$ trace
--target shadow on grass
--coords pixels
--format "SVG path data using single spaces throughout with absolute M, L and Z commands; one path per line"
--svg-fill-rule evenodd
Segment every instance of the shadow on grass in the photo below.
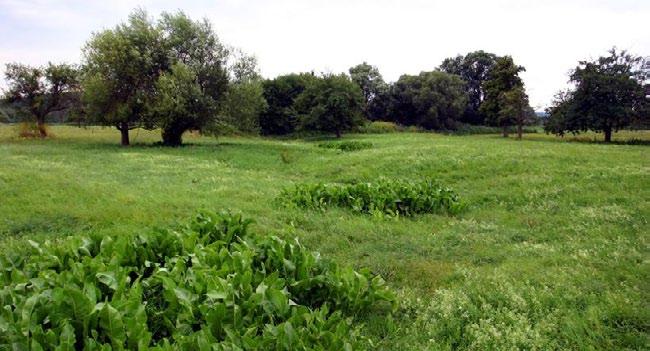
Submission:
M 588 137 L 545 137 L 536 137 L 524 136 L 524 140 L 533 141 L 551 142 L 560 143 L 582 143 L 587 144 L 610 145 L 631 145 L 650 146 L 650 140 L 646 139 L 633 138 L 629 139 L 621 140 L 614 140 L 610 142 L 606 142 L 601 139 L 592 138 Z

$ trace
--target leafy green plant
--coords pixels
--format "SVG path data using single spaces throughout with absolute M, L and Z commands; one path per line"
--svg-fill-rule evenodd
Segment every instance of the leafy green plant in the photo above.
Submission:
M 461 211 L 464 207 L 457 193 L 451 189 L 440 185 L 430 180 L 415 182 L 381 179 L 375 183 L 331 184 L 299 184 L 292 188 L 283 190 L 280 196 L 281 202 L 304 208 L 317 209 L 324 209 L 331 206 L 349 208 L 356 212 L 372 214 L 387 214 L 393 216 L 407 216 L 424 213 L 444 213 L 455 214 Z
M 199 214 L 189 225 L 178 230 L 160 230 L 116 238 L 95 236 L 71 239 L 57 244 L 32 242 L 29 252 L 8 253 L 0 257 L 0 277 L 3 287 L 0 292 L 0 348 L 29 349 L 96 350 L 115 349 L 205 349 L 344 350 L 358 348 L 359 330 L 351 325 L 351 318 L 382 302 L 390 305 L 394 298 L 380 277 L 339 267 L 309 251 L 297 241 L 291 243 L 274 236 L 255 236 L 248 232 L 250 222 L 237 214 Z
M 330 142 L 322 143 L 318 144 L 319 147 L 324 148 L 331 149 L 335 149 L 347 152 L 350 151 L 354 151 L 372 148 L 372 143 L 359 141 L 345 141 L 341 142 Z

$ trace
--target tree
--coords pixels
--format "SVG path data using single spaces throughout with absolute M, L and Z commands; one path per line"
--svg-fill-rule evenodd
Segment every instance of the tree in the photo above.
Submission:
M 204 101 L 206 98 L 197 80 L 196 74 L 184 63 L 178 62 L 172 66 L 171 70 L 162 74 L 156 82 L 156 96 L 152 101 L 151 108 L 156 117 L 157 124 L 162 130 L 163 144 L 169 146 L 180 146 L 182 142 L 182 135 L 184 131 L 205 125 L 209 115 L 205 113 L 205 106 L 210 104 L 210 101 Z
M 443 130 L 454 129 L 461 117 L 467 103 L 467 97 L 464 91 L 466 85 L 459 76 L 437 71 L 431 72 L 421 72 L 418 76 L 405 75 L 401 76 L 398 81 L 393 84 L 390 91 L 390 102 L 389 113 L 393 121 L 405 125 L 413 125 L 422 127 L 426 129 Z
M 518 86 L 510 90 L 501 93 L 499 104 L 500 105 L 499 118 L 502 120 L 512 120 L 517 126 L 517 135 L 519 140 L 522 140 L 523 128 L 530 118 L 531 110 L 529 104 L 528 97 L 523 86 Z
M 464 56 L 460 55 L 453 58 L 448 58 L 443 61 L 439 68 L 442 72 L 459 75 L 466 83 L 466 91 L 468 95 L 468 101 L 467 108 L 464 112 L 462 120 L 467 123 L 476 124 L 483 124 L 485 121 L 485 116 L 480 112 L 479 108 L 485 97 L 484 82 L 488 79 L 490 70 L 495 66 L 497 57 L 495 54 L 489 53 L 479 50 L 480 51 L 471 52 Z
M 152 105 L 152 118 L 154 123 L 162 128 L 163 145 L 178 146 L 182 144 L 182 136 L 185 131 L 192 129 L 200 130 L 214 124 L 218 116 L 217 114 L 226 94 L 228 86 L 228 75 L 226 64 L 229 52 L 221 43 L 207 20 L 193 21 L 181 11 L 174 14 L 163 13 L 158 25 L 164 47 L 172 69 L 163 74 L 155 85 L 156 97 Z
M 363 94 L 360 88 L 344 74 L 338 75 L 330 74 L 316 80 L 301 93 L 296 102 L 297 109 L 304 112 L 304 119 L 301 124 L 304 129 L 335 133 L 337 138 L 340 138 L 342 133 L 362 124 L 364 120 L 363 115 Z
M 94 122 L 115 127 L 121 132 L 121 144 L 125 146 L 129 145 L 129 130 L 138 127 L 153 127 L 153 122 L 146 116 L 149 102 L 154 94 L 155 83 L 159 75 L 169 68 L 168 56 L 163 45 L 160 30 L 154 26 L 144 10 L 136 10 L 129 17 L 127 23 L 120 24 L 114 28 L 94 34 L 83 50 L 85 75 L 82 82 L 83 98 L 88 115 Z
M 525 71 L 524 67 L 516 65 L 510 56 L 498 57 L 495 64 L 488 74 L 488 78 L 483 85 L 485 93 L 485 98 L 478 111 L 485 115 L 488 123 L 502 128 L 504 137 L 508 137 L 508 128 L 516 123 L 511 114 L 504 114 L 500 112 L 504 109 L 503 103 L 506 101 L 502 98 L 503 93 L 512 91 L 515 89 L 523 89 L 523 83 L 518 73 Z
M 649 119 L 643 112 L 648 105 L 643 85 L 644 76 L 641 70 L 641 59 L 626 52 L 611 49 L 608 56 L 604 56 L 592 61 L 580 61 L 578 66 L 574 69 L 569 80 L 575 85 L 575 89 L 566 94 L 549 109 L 551 115 L 546 129 L 557 134 L 562 134 L 566 131 L 577 133 L 588 130 L 603 132 L 605 142 L 611 142 L 612 133 L 629 125 L 636 118 Z
M 349 73 L 352 80 L 354 82 L 361 88 L 364 99 L 364 106 L 363 111 L 366 118 L 371 118 L 373 117 L 371 113 L 370 108 L 373 102 L 379 95 L 387 90 L 387 86 L 377 67 L 369 65 L 365 61 L 363 63 L 350 68 Z
M 302 73 L 300 74 L 292 74 L 276 77 L 275 79 L 265 80 L 262 84 L 264 90 L 263 94 L 268 106 L 263 113 L 260 114 L 259 121 L 260 128 L 263 135 L 286 135 L 294 132 L 298 125 L 299 120 L 298 113 L 295 108 L 295 101 L 299 95 L 313 83 L 317 79 L 312 73 Z
M 66 64 L 55 64 L 49 63 L 44 67 L 33 67 L 21 64 L 14 63 L 6 65 L 5 78 L 8 83 L 8 89 L 5 95 L 6 100 L 24 110 L 35 120 L 41 137 L 47 137 L 47 131 L 45 127 L 46 117 L 54 112 L 72 108 L 78 102 L 78 70 L 73 66 Z
M 236 131 L 252 134 L 257 134 L 260 132 L 259 120 L 260 115 L 267 107 L 267 103 L 263 96 L 264 91 L 260 74 L 257 65 L 257 59 L 253 56 L 247 55 L 240 50 L 232 50 L 231 61 L 228 68 L 231 82 L 226 92 L 217 123 L 211 132 L 217 134 Z

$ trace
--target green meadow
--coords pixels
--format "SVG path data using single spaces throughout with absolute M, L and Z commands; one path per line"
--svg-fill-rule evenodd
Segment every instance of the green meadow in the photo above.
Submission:
M 113 237 L 181 224 L 201 210 L 230 210 L 256 220 L 251 230 L 292 240 L 296 236 L 303 245 L 340 264 L 380 274 L 397 294 L 397 310 L 388 318 L 381 311 L 356 317 L 372 348 L 383 350 L 472 350 L 551 349 L 638 350 L 650 348 L 650 150 L 647 145 L 605 144 L 594 142 L 595 134 L 561 138 L 540 134 L 526 134 L 523 142 L 494 135 L 457 136 L 428 133 L 346 134 L 342 140 L 368 143 L 369 147 L 351 151 L 322 147 L 323 138 L 285 139 L 185 136 L 186 146 L 175 148 L 157 146 L 160 132 L 132 130 L 132 147 L 119 147 L 119 132 L 109 128 L 52 126 L 52 138 L 45 140 L 16 138 L 15 126 L 4 125 L 0 129 L 0 251 L 21 250 L 28 240 L 43 241 L 94 233 Z M 378 178 L 408 180 L 433 179 L 456 190 L 467 206 L 459 215 L 435 214 L 398 217 L 360 214 L 344 209 L 308 210 L 283 206 L 277 199 L 283 189 L 302 183 L 375 182 Z M 617 132 L 613 140 L 650 140 L 650 132 Z

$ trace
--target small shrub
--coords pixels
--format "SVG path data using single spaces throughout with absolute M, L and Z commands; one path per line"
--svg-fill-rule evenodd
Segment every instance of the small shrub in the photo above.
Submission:
M 349 208 L 358 213 L 377 214 L 387 214 L 391 216 L 407 216 L 424 213 L 444 213 L 455 214 L 461 211 L 464 206 L 459 197 L 453 190 L 443 187 L 432 181 L 413 182 L 393 180 L 380 180 L 375 183 L 329 184 L 300 184 L 292 188 L 284 190 L 280 196 L 281 202 L 303 208 L 314 209 L 324 209 L 330 206 Z
M 290 243 L 273 236 L 254 236 L 247 231 L 251 222 L 236 215 L 201 214 L 189 225 L 179 230 L 162 230 L 114 238 L 103 236 L 76 238 L 56 244 L 31 242 L 31 252 L 10 252 L 0 257 L 0 331 L 0 348 L 85 350 L 126 349 L 195 350 L 204 349 L 231 350 L 253 349 L 284 350 L 343 350 L 359 348 L 360 333 L 348 317 L 361 313 L 382 302 L 393 303 L 393 296 L 380 277 L 338 266 L 322 259 L 297 242 Z
M 376 134 L 395 133 L 400 131 L 401 127 L 396 124 L 392 122 L 380 121 L 373 121 L 366 124 L 358 128 L 360 133 L 371 134 Z
M 372 148 L 372 143 L 359 141 L 345 141 L 341 142 L 332 142 L 322 143 L 317 146 L 324 148 L 331 149 L 335 149 L 347 152 L 360 150 Z
M 38 127 L 36 123 L 32 122 L 21 122 L 16 126 L 18 136 L 22 138 L 41 138 L 41 132 Z M 47 126 L 43 126 L 48 136 L 52 136 Z

